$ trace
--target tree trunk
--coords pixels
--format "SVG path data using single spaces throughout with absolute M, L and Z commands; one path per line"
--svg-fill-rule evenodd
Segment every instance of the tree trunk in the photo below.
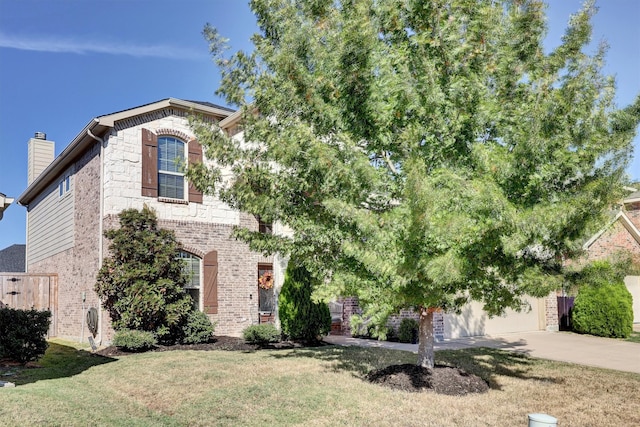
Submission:
M 435 340 L 433 328 L 433 317 L 434 309 L 430 308 L 421 307 L 420 310 L 419 326 L 418 359 L 417 365 L 423 367 L 430 369 L 434 369 L 434 346 Z

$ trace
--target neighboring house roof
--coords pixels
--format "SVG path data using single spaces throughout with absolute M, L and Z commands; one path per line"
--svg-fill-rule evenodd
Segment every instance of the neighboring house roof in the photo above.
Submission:
M 640 191 L 635 191 L 635 192 L 627 196 L 623 201 L 623 203 L 627 204 L 630 203 L 640 202 Z
M 25 272 L 25 262 L 26 244 L 15 244 L 0 251 L 0 272 Z
M 7 198 L 4 193 L 0 193 L 0 219 L 2 219 L 4 210 L 8 208 L 9 206 L 14 200 L 13 198 Z
M 18 203 L 24 206 L 28 205 L 52 182 L 94 143 L 100 140 L 119 121 L 166 108 L 174 107 L 179 109 L 192 111 L 196 113 L 218 116 L 221 120 L 231 115 L 234 110 L 207 102 L 195 101 L 187 101 L 174 98 L 168 98 L 162 100 L 113 113 L 96 117 L 89 122 L 54 161 L 40 174 L 18 198 Z

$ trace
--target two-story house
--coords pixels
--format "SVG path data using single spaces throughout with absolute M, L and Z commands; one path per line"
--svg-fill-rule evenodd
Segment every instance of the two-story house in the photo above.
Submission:
M 274 271 L 276 289 L 282 281 L 282 261 L 275 257 L 265 257 L 250 251 L 247 245 L 230 237 L 233 226 L 242 225 L 258 230 L 261 225 L 255 217 L 232 209 L 213 196 L 204 195 L 191 186 L 185 177 L 181 163 L 203 161 L 203 151 L 188 123 L 188 116 L 193 113 L 218 124 L 225 131 L 237 135 L 239 115 L 232 110 L 209 103 L 170 98 L 92 119 L 54 160 L 52 144 L 41 132 L 29 141 L 29 185 L 17 201 L 27 208 L 27 240 L 26 257 L 27 273 L 57 273 L 58 281 L 53 311 L 57 321 L 57 336 L 77 339 L 87 336 L 85 318 L 88 308 L 95 307 L 99 313 L 98 341 L 109 342 L 113 333 L 107 313 L 101 309 L 99 300 L 93 289 L 97 272 L 108 253 L 109 241 L 103 236 L 106 229 L 118 226 L 118 215 L 123 209 L 149 206 L 157 212 L 159 227 L 173 230 L 184 249 L 180 254 L 191 272 L 188 290 L 201 310 L 217 323 L 216 334 L 239 335 L 245 327 L 271 317 L 275 307 L 274 289 L 266 291 L 258 287 L 258 277 L 266 271 Z

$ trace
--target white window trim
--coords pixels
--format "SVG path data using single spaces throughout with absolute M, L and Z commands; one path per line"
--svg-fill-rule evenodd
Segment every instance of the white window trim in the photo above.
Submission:
M 188 201 L 189 196 L 188 192 L 189 190 L 185 172 L 166 171 L 160 168 L 160 155 L 159 153 L 160 139 L 165 138 L 172 138 L 182 143 L 184 148 L 182 159 L 180 160 L 181 166 L 186 166 L 188 161 L 188 143 L 180 138 L 172 135 L 159 135 L 158 138 L 158 200 L 167 202 L 182 201 Z M 176 198 L 164 196 L 160 196 L 160 181 L 159 177 L 162 174 L 183 177 L 183 198 Z

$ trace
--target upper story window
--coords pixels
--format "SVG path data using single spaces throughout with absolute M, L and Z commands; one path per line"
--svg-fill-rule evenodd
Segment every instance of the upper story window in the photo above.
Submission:
M 60 181 L 58 186 L 59 190 L 59 197 L 62 197 L 70 191 L 70 176 L 67 175 Z
M 185 143 L 174 137 L 163 136 L 158 138 L 158 196 L 163 197 L 177 199 L 185 199 L 185 179 L 184 175 L 185 153 Z
M 164 202 L 179 203 L 203 203 L 203 194 L 192 184 L 188 182 L 185 176 L 185 165 L 192 164 L 203 162 L 202 146 L 194 139 L 186 141 L 187 136 L 174 135 L 174 131 L 164 129 L 159 132 L 161 136 L 148 129 L 141 128 L 142 142 L 142 159 L 141 195 L 145 197 L 154 197 Z
M 258 223 L 258 229 L 260 233 L 267 234 L 273 234 L 273 226 L 271 222 L 269 222 L 263 221 L 259 216 L 257 217 Z

